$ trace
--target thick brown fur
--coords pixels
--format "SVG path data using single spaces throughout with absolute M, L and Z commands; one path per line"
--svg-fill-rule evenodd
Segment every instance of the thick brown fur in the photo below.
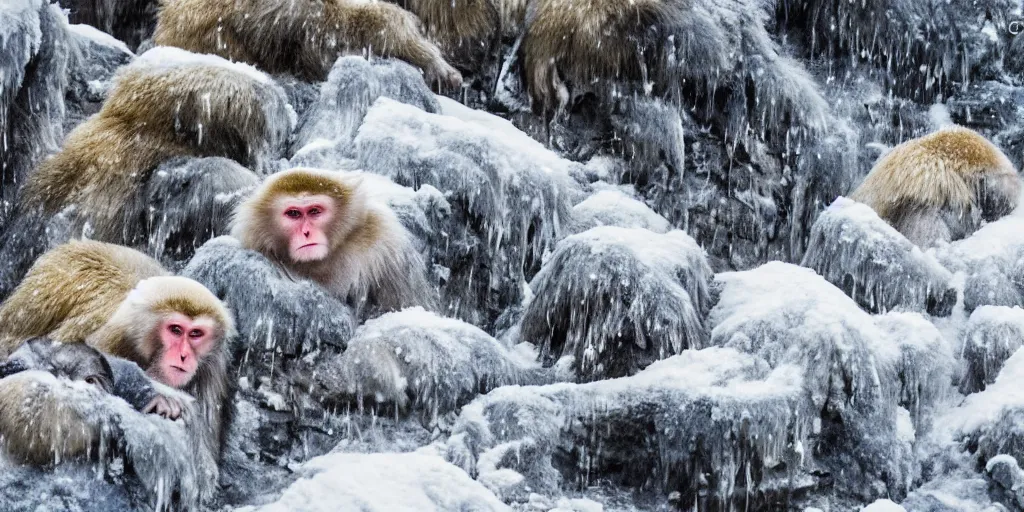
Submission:
M 464 64 L 468 67 L 479 65 L 479 59 L 486 58 L 488 52 L 496 41 L 501 22 L 501 12 L 492 0 L 404 0 L 399 3 L 415 14 L 421 19 L 427 34 L 432 40 L 436 41 L 446 55 L 458 59 L 460 65 Z
M 679 8 L 668 0 L 639 0 L 633 1 L 595 0 L 534 0 L 529 3 L 521 49 L 525 82 L 536 112 L 549 111 L 564 106 L 569 100 L 569 84 L 583 88 L 596 81 L 653 79 L 647 75 L 646 64 L 660 65 L 658 58 L 668 42 L 663 29 L 679 26 Z M 510 2 L 505 17 L 517 17 L 523 2 Z
M 250 63 L 270 73 L 290 73 L 307 80 L 324 81 L 332 65 L 340 55 L 370 53 L 374 55 L 399 58 L 423 69 L 429 82 L 439 81 L 450 86 L 459 86 L 462 76 L 444 60 L 438 47 L 426 39 L 420 28 L 418 19 L 411 13 L 389 3 L 338 0 L 163 0 L 153 41 L 157 44 L 175 46 L 197 52 L 217 54 L 229 59 Z
M 130 291 L 143 279 L 168 274 L 157 261 L 137 251 L 122 246 L 92 241 L 75 241 L 56 247 L 39 258 L 13 293 L 0 307 L 0 356 L 8 355 L 26 339 L 39 336 L 48 336 L 60 342 L 80 342 L 101 328 L 110 318 Z
M 100 437 L 99 427 L 83 418 L 53 393 L 51 386 L 38 379 L 39 372 L 22 372 L 0 380 L 0 431 L 4 453 L 16 463 L 43 466 L 86 455 Z
M 425 278 L 423 261 L 413 246 L 411 236 L 388 207 L 368 200 L 359 178 L 350 174 L 312 169 L 292 169 L 270 176 L 236 211 L 232 232 L 245 248 L 260 252 L 283 267 L 286 271 L 317 282 L 339 297 L 360 309 L 366 302 L 384 312 L 414 305 L 433 307 L 433 298 Z M 335 201 L 336 219 L 327 232 L 329 252 L 323 260 L 312 262 L 292 262 L 289 256 L 287 240 L 274 231 L 275 202 L 284 196 L 321 195 L 330 196 Z
M 60 152 L 41 163 L 26 183 L 19 202 L 25 208 L 42 207 L 47 215 L 52 215 L 71 205 L 77 205 L 77 216 L 91 227 L 90 238 L 129 245 L 139 243 L 127 233 L 137 233 L 140 219 L 130 216 L 134 209 L 125 206 L 145 199 L 138 197 L 153 170 L 162 162 L 176 156 L 224 156 L 250 166 L 257 166 L 257 160 L 277 138 L 283 138 L 272 125 L 282 120 L 267 118 L 267 109 L 273 109 L 267 91 L 270 86 L 249 75 L 224 66 L 210 64 L 177 49 L 159 49 L 158 54 L 175 56 L 181 54 L 195 58 L 194 62 L 165 65 L 145 55 L 119 71 L 114 86 L 101 111 L 70 132 Z
M 967 128 L 954 126 L 900 144 L 881 157 L 859 187 L 851 194 L 851 198 L 869 205 L 883 218 L 916 244 L 926 246 L 938 239 L 956 239 L 967 235 L 977 229 L 980 218 L 994 220 L 1012 211 L 1017 205 L 1021 187 L 1017 170 L 1002 151 L 981 135 Z
M 183 390 L 195 398 L 205 421 L 194 423 L 203 426 L 202 441 L 212 454 L 220 453 L 230 391 L 227 372 L 230 339 L 235 335 L 233 317 L 218 299 L 202 285 L 190 279 L 170 275 L 153 259 L 132 249 L 95 241 L 73 241 L 56 248 L 41 257 L 15 291 L 0 308 L 0 349 L 9 354 L 26 338 L 45 334 L 62 343 L 85 342 L 102 352 L 131 360 L 147 371 L 160 355 L 152 340 L 162 315 L 177 311 L 193 318 L 204 316 L 213 319 L 217 326 L 215 347 L 203 359 L 195 376 Z

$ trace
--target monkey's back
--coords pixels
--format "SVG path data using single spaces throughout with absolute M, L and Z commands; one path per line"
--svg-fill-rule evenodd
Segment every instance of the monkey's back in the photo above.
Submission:
M 19 463 L 45 465 L 85 455 L 99 438 L 99 428 L 85 421 L 54 392 L 53 386 L 60 385 L 47 374 L 29 371 L 16 374 L 0 380 L 0 431 L 1 447 L 9 458 Z
M 138 251 L 126 247 L 95 241 L 73 241 L 50 250 L 36 261 L 24 279 L 0 308 L 0 349 L 8 353 L 26 338 L 47 335 L 58 341 L 68 342 L 83 341 L 87 336 L 101 327 L 112 315 L 127 294 L 141 279 L 168 274 L 156 260 Z
M 862 184 L 851 194 L 851 198 L 869 205 L 884 219 L 892 221 L 906 207 L 950 208 L 965 211 L 975 206 L 977 190 L 982 179 L 1009 179 L 1010 187 L 1006 194 L 1016 195 L 1016 187 L 1011 187 L 1017 176 L 1017 171 L 1007 157 L 996 146 L 975 131 L 962 127 L 950 127 L 900 144 L 879 159 Z

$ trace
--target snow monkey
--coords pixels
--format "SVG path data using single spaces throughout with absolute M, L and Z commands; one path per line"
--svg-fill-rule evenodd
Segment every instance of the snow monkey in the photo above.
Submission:
M 954 126 L 902 143 L 881 157 L 859 187 L 851 194 L 851 198 L 871 206 L 879 215 L 918 246 L 926 247 L 938 240 L 950 241 L 965 237 L 977 229 L 982 219 L 991 221 L 1007 214 L 1017 207 L 1021 186 L 1017 171 L 1007 157 L 993 144 L 979 134 L 967 128 Z
M 269 73 L 290 73 L 309 81 L 323 81 L 339 55 L 365 53 L 402 59 L 422 69 L 429 83 L 440 83 L 457 88 L 462 82 L 462 76 L 444 60 L 439 49 L 422 34 L 417 18 L 411 13 L 389 3 L 352 0 L 163 0 L 153 41 L 159 45 L 175 46 L 196 52 L 213 53 L 232 60 L 250 63 Z
M 89 426 L 73 412 L 60 409 L 58 404 L 47 399 L 34 389 L 38 381 L 26 375 L 8 379 L 12 375 L 34 370 L 49 372 L 57 377 L 86 383 L 95 387 L 98 391 L 118 396 L 143 413 L 154 413 L 170 419 L 179 418 L 188 405 L 174 391 L 169 392 L 149 379 L 138 365 L 127 360 L 105 356 L 94 348 L 80 343 L 62 344 L 43 337 L 28 339 L 0 367 L 0 413 L 0 445 L 7 456 L 18 462 L 41 465 L 82 455 L 98 440 L 99 432 Z M 24 428 L 32 424 L 37 428 Z M 52 405 L 51 410 L 43 410 Z
M 22 340 L 44 335 L 63 343 L 84 342 L 105 354 L 126 359 L 139 365 L 154 381 L 185 392 L 195 398 L 202 418 L 202 441 L 212 454 L 219 453 L 229 411 L 228 342 L 236 333 L 232 317 L 224 305 L 208 289 L 191 279 L 168 275 L 157 261 L 133 249 L 96 241 L 73 241 L 48 251 L 33 265 L 23 281 L 0 307 L 0 352 L 10 353 Z
M 92 239 L 132 246 L 144 245 L 150 237 L 149 226 L 160 221 L 162 211 L 153 211 L 147 194 L 159 193 L 146 187 L 158 165 L 174 157 L 227 157 L 252 169 L 263 170 L 282 148 L 290 129 L 290 111 L 283 91 L 263 74 L 244 64 L 232 63 L 215 56 L 192 54 L 176 48 L 153 48 L 119 71 L 109 96 L 100 111 L 70 132 L 60 152 L 42 162 L 28 178 L 17 202 L 21 219 L 3 234 L 0 259 L 8 264 L 0 272 L 0 299 L 10 293 L 34 259 L 46 249 L 45 223 L 72 205 L 70 216 L 74 221 L 73 230 L 83 230 Z M 214 203 L 260 181 L 251 171 L 244 170 L 252 179 L 219 180 L 217 186 L 200 185 L 207 182 L 197 177 L 197 201 Z M 181 194 L 180 189 L 172 188 L 162 195 Z M 167 187 L 180 187 L 180 181 L 168 181 Z M 220 221 L 226 233 L 228 218 Z M 178 226 L 187 232 L 191 227 Z
M 357 174 L 297 168 L 272 175 L 248 198 L 238 206 L 231 233 L 244 247 L 261 253 L 281 266 L 285 272 L 312 280 L 361 311 L 366 304 L 377 310 L 390 311 L 413 305 L 433 306 L 433 296 L 425 276 L 424 263 L 413 245 L 412 237 L 400 223 L 388 206 L 371 202 Z

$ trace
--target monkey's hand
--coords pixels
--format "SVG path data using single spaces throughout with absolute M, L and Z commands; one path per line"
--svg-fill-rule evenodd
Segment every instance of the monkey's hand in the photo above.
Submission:
M 426 72 L 427 83 L 436 87 L 447 88 L 455 90 L 461 87 L 463 82 L 463 77 L 461 73 L 442 59 L 438 59 Z
M 180 418 L 185 407 L 184 402 L 174 397 L 158 394 L 141 410 L 145 414 L 156 414 L 168 419 L 173 420 Z

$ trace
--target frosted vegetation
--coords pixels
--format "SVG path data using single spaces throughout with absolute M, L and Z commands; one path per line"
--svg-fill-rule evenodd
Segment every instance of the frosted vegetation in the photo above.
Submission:
M 1024 218 L 1019 212 L 987 223 L 966 239 L 919 248 L 865 205 L 846 198 L 887 148 L 952 122 L 973 127 L 1001 147 L 1016 165 L 1024 164 L 1024 131 L 1018 121 L 1024 100 L 1024 38 L 1012 38 L 1007 24 L 1023 14 L 1010 0 L 693 0 L 625 39 L 642 78 L 576 61 L 580 52 L 545 56 L 567 96 L 531 97 L 525 48 L 538 48 L 534 0 L 520 20 L 506 1 L 495 41 L 465 43 L 489 55 L 460 90 L 435 93 L 417 68 L 402 61 L 353 55 L 338 58 L 322 84 L 270 75 L 248 64 L 115 38 L 89 26 L 70 26 L 62 9 L 41 0 L 0 0 L 0 290 L 6 295 L 40 252 L 75 236 L 113 237 L 157 257 L 172 271 L 203 283 L 233 310 L 239 332 L 231 347 L 234 420 L 220 462 L 192 450 L 190 422 L 142 415 L 121 399 L 40 371 L 0 378 L 0 390 L 29 389 L 23 412 L 43 397 L 82 419 L 100 439 L 89 456 L 32 468 L 0 456 L 0 510 L 238 510 L 242 511 L 431 510 L 595 512 L 605 510 L 999 511 L 1024 509 Z M 371 199 L 388 204 L 411 235 L 441 300 L 437 309 L 413 307 L 363 320 L 349 304 L 226 235 L 233 208 L 267 175 L 296 165 L 359 174 Z M 77 204 L 39 222 L 24 222 L 14 200 L 29 173 L 100 107 L 126 70 L 164 76 L 201 66 L 244 77 L 244 91 L 219 104 L 188 79 L 174 82 L 184 98 L 166 128 L 189 151 L 145 169 L 138 196 L 108 206 L 126 220 L 103 233 Z M 75 1 L 110 13 L 126 7 L 120 0 Z M 51 423 L 37 413 L 25 432 L 44 432 Z M 555 2 L 567 10 L 599 3 Z M 620 34 L 603 33 L 597 43 L 620 41 Z

